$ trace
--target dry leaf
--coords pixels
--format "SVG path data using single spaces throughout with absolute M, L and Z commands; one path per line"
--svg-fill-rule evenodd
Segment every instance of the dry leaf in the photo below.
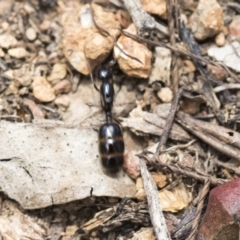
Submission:
M 176 212 L 177 212 L 188 206 L 188 205 L 192 200 L 192 193 L 188 192 L 184 184 L 180 183 L 175 187 L 170 190 L 164 189 L 159 192 L 159 196 L 163 211 Z M 137 194 L 136 192 L 135 197 L 139 200 L 144 200 L 146 199 L 146 195 L 145 191 L 143 187 L 143 183 L 142 178 L 138 178 L 136 182 Z
M 134 237 L 133 237 L 129 240 L 154 240 L 156 239 L 154 235 L 153 229 L 151 228 L 141 228 L 140 230 L 134 233 Z
M 22 213 L 19 209 L 16 203 L 11 202 L 13 201 L 6 200 L 2 203 L 1 207 L 0 220 L 0 232 L 1 238 L 2 236 L 4 240 L 9 240 L 32 239 L 43 239 L 47 238 L 47 230 L 45 225 L 43 221 L 37 218 L 31 217 L 30 215 Z
M 189 192 L 187 190 L 184 184 L 182 182 L 175 187 L 170 190 L 165 189 L 161 191 L 160 191 L 159 195 L 162 206 L 164 211 L 175 212 L 177 212 L 188 206 L 189 204 L 192 200 L 192 194 Z
M 114 177 L 108 176 L 103 172 L 98 154 L 97 139 L 97 133 L 91 128 L 72 128 L 57 124 L 51 121 L 47 124 L 20 124 L 0 121 L 0 143 L 1 147 L 0 158 L 0 189 L 13 199 L 20 203 L 23 208 L 28 209 L 32 209 L 41 208 L 55 204 L 60 204 L 88 197 L 92 195 L 94 196 L 133 197 L 135 193 L 135 183 L 125 174 L 121 172 Z

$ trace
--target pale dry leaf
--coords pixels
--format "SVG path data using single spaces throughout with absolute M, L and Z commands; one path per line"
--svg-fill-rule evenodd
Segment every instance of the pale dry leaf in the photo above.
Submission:
M 154 232 L 152 228 L 141 228 L 141 229 L 133 234 L 134 236 L 129 240 L 154 240 L 156 239 L 154 235 Z
M 50 121 L 49 124 L 23 124 L 0 121 L 0 143 L 1 147 L 0 158 L 0 189 L 13 199 L 20 203 L 23 208 L 28 209 L 33 209 L 46 207 L 55 204 L 61 204 L 81 199 L 92 196 L 132 197 L 135 193 L 135 183 L 125 174 L 121 171 L 116 176 L 112 177 L 105 174 L 102 169 L 99 157 L 97 143 L 98 139 L 97 134 L 92 128 L 77 128 L 69 127 Z
M 177 212 L 188 206 L 189 204 L 192 200 L 192 196 L 191 192 L 188 191 L 183 183 L 180 183 L 175 187 L 170 190 L 164 189 L 159 192 L 159 196 L 163 211 L 176 212 Z M 136 180 L 136 187 L 137 191 L 135 195 L 136 198 L 141 201 L 146 199 L 146 194 L 143 185 L 143 181 L 141 177 Z
M 32 239 L 45 239 L 47 236 L 47 224 L 45 224 L 42 220 L 29 216 L 26 212 L 25 214 L 20 211 L 18 206 L 15 202 L 8 200 L 3 201 L 3 202 L 1 206 L 0 221 L 0 235 L 2 236 L 4 240 L 9 240 Z
M 170 190 L 165 189 L 161 191 L 160 191 L 159 195 L 162 206 L 164 211 L 175 212 L 177 212 L 187 207 L 192 200 L 192 194 L 188 191 L 183 183 L 180 183 L 175 187 Z

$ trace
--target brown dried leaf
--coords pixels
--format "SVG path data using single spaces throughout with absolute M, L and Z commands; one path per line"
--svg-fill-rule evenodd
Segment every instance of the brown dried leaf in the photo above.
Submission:
M 175 187 L 170 190 L 165 189 L 161 191 L 160 191 L 159 195 L 162 206 L 164 211 L 175 212 L 177 212 L 188 206 L 189 204 L 192 200 L 192 194 L 189 192 L 187 190 L 184 184 L 182 182 Z

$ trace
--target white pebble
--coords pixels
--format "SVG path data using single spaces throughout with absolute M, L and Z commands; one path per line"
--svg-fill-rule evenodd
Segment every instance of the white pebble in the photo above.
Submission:
M 167 87 L 163 87 L 165 88 L 161 88 L 158 92 L 157 94 L 161 101 L 165 103 L 169 103 L 172 102 L 173 98 L 173 93 L 171 89 Z
M 26 36 L 29 41 L 34 41 L 36 39 L 37 35 L 36 31 L 32 28 L 30 27 L 31 28 L 27 28 L 26 32 Z

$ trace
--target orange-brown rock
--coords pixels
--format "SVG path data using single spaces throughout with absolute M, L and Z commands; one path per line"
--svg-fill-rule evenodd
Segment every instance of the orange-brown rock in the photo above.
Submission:
M 89 4 L 81 5 L 80 9 L 71 9 L 65 12 L 62 17 L 63 33 L 63 51 L 65 56 L 74 68 L 78 71 L 86 75 L 98 65 L 107 58 L 112 49 L 114 45 L 114 42 L 112 38 L 116 38 L 120 34 L 119 30 L 120 26 L 119 22 L 116 21 L 113 13 L 105 11 L 101 6 L 92 3 L 92 11 L 91 9 Z M 98 30 L 95 26 L 93 20 L 92 12 L 93 12 L 94 18 L 97 24 L 111 35 L 111 37 L 107 35 L 105 36 L 101 35 Z
M 141 3 L 146 12 L 149 12 L 147 13 L 158 15 L 158 16 L 166 18 L 166 11 L 167 13 L 166 4 L 166 0 L 141 0 Z
M 123 35 L 121 35 L 117 42 L 118 46 L 125 52 L 121 52 L 115 45 L 114 50 L 114 56 L 116 59 L 122 71 L 126 73 L 129 76 L 131 76 L 139 78 L 146 78 L 149 76 L 151 69 L 151 64 L 152 52 L 143 44 L 137 42 L 133 40 L 133 39 Z M 135 26 L 132 24 L 125 30 L 128 32 L 132 34 L 137 34 Z M 132 57 L 130 57 L 123 53 L 126 53 L 131 56 Z M 134 57 L 135 59 L 131 58 Z M 135 60 L 138 59 L 139 61 Z

